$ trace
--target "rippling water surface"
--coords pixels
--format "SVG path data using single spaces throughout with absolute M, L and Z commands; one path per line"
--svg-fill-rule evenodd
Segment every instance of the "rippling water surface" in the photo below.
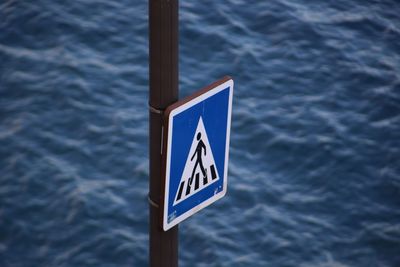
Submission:
M 400 266 L 400 4 L 396 0 L 332 1 L 279 0 L 275 1 L 188 1 L 180 0 L 180 95 L 185 96 L 227 74 L 235 78 L 228 195 L 221 200 L 180 225 L 180 266 Z M 146 266 L 148 262 L 148 206 L 146 197 L 148 189 L 148 64 L 147 1 L 103 1 L 83 0 L 66 2 L 46 0 L 31 1 L 1 0 L 0 5 L 0 266 Z

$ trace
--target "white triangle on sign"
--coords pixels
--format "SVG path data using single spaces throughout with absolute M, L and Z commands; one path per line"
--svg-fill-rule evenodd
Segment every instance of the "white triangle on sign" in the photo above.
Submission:
M 220 179 L 214 159 L 212 151 L 205 128 L 202 118 L 200 116 L 198 123 L 193 139 L 189 153 L 187 157 L 185 165 L 175 197 L 173 206 L 177 204 L 212 184 Z

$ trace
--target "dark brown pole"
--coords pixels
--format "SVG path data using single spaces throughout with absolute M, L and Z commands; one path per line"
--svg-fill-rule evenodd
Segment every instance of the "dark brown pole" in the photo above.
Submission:
M 150 254 L 149 262 L 151 267 L 178 267 L 178 225 L 166 232 L 163 232 L 160 221 L 160 206 L 162 195 L 162 187 L 164 177 L 161 177 L 161 157 L 162 113 L 165 108 L 178 100 L 178 0 L 149 0 L 149 57 L 150 64 L 149 68 L 150 90 L 149 97 L 150 113 L 149 123 L 150 139 L 149 143 L 150 157 L 150 182 L 149 186 L 150 218 L 150 241 L 149 248 Z

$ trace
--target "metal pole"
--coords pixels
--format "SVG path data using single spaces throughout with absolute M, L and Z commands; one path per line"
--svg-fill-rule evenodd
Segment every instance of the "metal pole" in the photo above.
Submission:
M 163 232 L 160 221 L 160 204 L 162 196 L 162 187 L 164 177 L 161 177 L 161 154 L 162 118 L 163 110 L 168 106 L 178 100 L 178 0 L 149 0 L 149 59 L 150 63 L 149 70 L 150 87 L 149 100 L 150 109 L 149 122 L 149 130 L 150 140 L 149 144 L 150 158 L 150 176 L 149 191 L 150 225 L 149 262 L 151 267 L 178 267 L 178 225 L 166 232 Z

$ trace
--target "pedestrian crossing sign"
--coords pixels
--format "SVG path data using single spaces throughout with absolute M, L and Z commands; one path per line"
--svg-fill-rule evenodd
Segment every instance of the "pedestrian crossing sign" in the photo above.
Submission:
M 229 150 L 230 130 L 232 105 L 233 81 L 230 77 L 225 77 L 192 95 L 173 104 L 165 110 L 162 145 L 163 169 L 165 180 L 162 214 L 162 227 L 166 231 L 179 223 L 222 197 L 226 194 Z

